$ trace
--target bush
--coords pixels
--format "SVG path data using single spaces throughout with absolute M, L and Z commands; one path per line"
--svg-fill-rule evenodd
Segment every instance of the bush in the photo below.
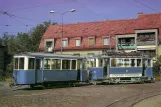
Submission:
M 161 55 L 153 65 L 153 69 L 154 77 L 158 79 L 159 80 L 161 79 L 159 79 L 161 75 Z

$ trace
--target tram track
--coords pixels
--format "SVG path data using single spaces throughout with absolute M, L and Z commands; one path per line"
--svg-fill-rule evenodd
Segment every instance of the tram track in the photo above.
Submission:
M 157 96 L 161 95 L 161 93 L 153 95 L 152 95 L 141 99 L 132 104 L 130 107 L 133 107 L 137 104 L 144 100 Z
M 140 92 L 138 94 L 134 95 L 119 99 L 120 100 L 115 100 L 115 101 L 107 105 L 106 107 L 117 107 L 114 105 L 120 104 L 118 103 L 122 103 L 122 104 L 126 102 L 126 104 L 128 99 L 129 101 L 127 102 L 131 104 L 128 104 L 128 107 L 132 107 L 138 103 L 146 99 L 156 96 L 161 95 L 161 93 L 158 92 L 161 92 L 161 90 L 154 90 L 152 91 L 141 93 Z M 140 91 L 142 92 L 144 90 Z

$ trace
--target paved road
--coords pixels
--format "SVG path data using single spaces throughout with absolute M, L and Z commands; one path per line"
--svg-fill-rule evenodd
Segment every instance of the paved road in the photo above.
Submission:
M 27 107 L 77 107 L 108 107 L 128 107 L 132 105 L 132 104 L 149 95 L 157 94 L 160 93 L 161 89 L 161 82 L 151 83 L 145 84 L 131 84 L 111 85 L 94 85 L 78 87 L 68 87 L 62 88 L 54 87 L 56 88 L 41 90 L 43 89 L 32 89 L 28 88 L 17 90 L 19 91 L 14 91 L 4 94 L 1 96 L 0 101 L 1 106 L 9 107 L 11 106 L 20 107 L 24 106 Z

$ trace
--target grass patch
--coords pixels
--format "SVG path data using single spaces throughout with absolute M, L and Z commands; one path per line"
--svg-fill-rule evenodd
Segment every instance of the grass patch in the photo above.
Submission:
M 0 81 L 7 82 L 12 82 L 12 78 L 0 78 Z
M 156 76 L 155 79 L 155 81 L 161 81 L 161 77 L 160 76 Z

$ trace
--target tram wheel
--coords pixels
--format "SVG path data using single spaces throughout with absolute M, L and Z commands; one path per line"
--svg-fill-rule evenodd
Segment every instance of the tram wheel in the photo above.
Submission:
M 31 84 L 33 85 L 30 85 L 30 88 L 35 88 L 35 85 Z

